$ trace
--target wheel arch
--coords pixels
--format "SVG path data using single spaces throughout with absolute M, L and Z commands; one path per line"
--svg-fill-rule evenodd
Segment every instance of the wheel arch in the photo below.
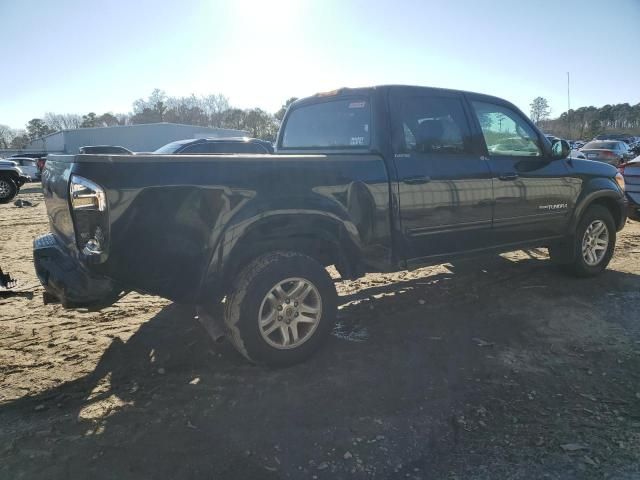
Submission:
M 198 299 L 211 301 L 210 292 L 214 292 L 214 301 L 223 297 L 229 286 L 229 279 L 235 278 L 238 272 L 255 258 L 270 251 L 293 251 L 307 255 L 315 259 L 324 266 L 335 265 L 343 278 L 352 278 L 358 275 L 360 269 L 361 247 L 357 229 L 352 223 L 339 218 L 325 212 L 279 212 L 245 224 L 233 226 L 227 231 L 215 252 L 202 280 Z
M 592 180 L 585 191 L 585 193 L 577 204 L 571 226 L 571 231 L 574 232 L 581 218 L 590 206 L 595 205 L 600 205 L 606 208 L 612 214 L 617 230 L 620 230 L 624 225 L 626 218 L 624 207 L 624 197 L 612 180 L 601 178 Z

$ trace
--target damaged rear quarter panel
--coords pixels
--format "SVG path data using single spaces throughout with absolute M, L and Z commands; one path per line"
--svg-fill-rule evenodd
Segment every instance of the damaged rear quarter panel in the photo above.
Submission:
M 220 267 L 244 234 L 260 223 L 285 215 L 320 216 L 331 220 L 348 232 L 352 242 L 360 249 L 390 250 L 389 215 L 389 186 L 383 159 L 374 155 L 276 155 L 179 157 L 152 155 L 134 157 L 96 156 L 74 166 L 74 172 L 98 183 L 107 191 L 111 228 L 111 245 L 108 259 L 104 264 L 93 267 L 97 272 L 115 279 L 131 289 L 156 294 L 177 301 L 192 302 L 199 292 L 201 281 L 221 273 Z

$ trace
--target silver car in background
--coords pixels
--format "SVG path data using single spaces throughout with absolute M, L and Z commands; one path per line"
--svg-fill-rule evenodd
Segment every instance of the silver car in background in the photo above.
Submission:
M 25 176 L 29 177 L 33 181 L 37 181 L 41 179 L 41 174 L 40 170 L 37 165 L 37 159 L 26 157 L 12 157 L 8 160 L 15 162 Z
M 580 150 L 588 160 L 598 161 L 608 163 L 614 166 L 618 166 L 619 164 L 632 158 L 632 154 L 629 149 L 627 144 L 623 141 L 607 140 L 597 140 L 589 142 L 585 145 Z

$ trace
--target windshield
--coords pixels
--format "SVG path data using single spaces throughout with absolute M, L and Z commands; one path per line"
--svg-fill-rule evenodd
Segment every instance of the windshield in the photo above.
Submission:
M 334 100 L 300 107 L 292 111 L 287 120 L 282 142 L 282 148 L 343 148 L 366 147 L 370 145 L 370 107 L 368 99 L 363 97 L 356 98 L 352 97 L 348 99 Z

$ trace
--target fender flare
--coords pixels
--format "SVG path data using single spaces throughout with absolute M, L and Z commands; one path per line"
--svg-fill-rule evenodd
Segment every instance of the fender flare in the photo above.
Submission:
M 357 227 L 351 220 L 340 217 L 330 212 L 310 209 L 269 211 L 229 226 L 222 234 L 220 240 L 214 249 L 207 267 L 204 271 L 196 298 L 211 301 L 210 292 L 215 292 L 214 297 L 219 297 L 224 289 L 226 273 L 233 270 L 235 262 L 240 262 L 247 255 L 257 254 L 271 245 L 280 241 L 291 244 L 297 241 L 324 242 L 337 251 L 340 258 L 349 268 L 355 268 L 362 253 L 362 242 Z M 256 244 L 255 250 L 249 247 L 249 244 Z
M 614 202 L 620 210 L 618 218 L 625 219 L 623 204 L 624 204 L 624 194 L 620 192 L 613 179 L 601 177 L 591 179 L 583 189 L 581 194 L 577 199 L 570 225 L 570 231 L 574 232 L 580 219 L 588 207 L 596 201 L 603 199 L 607 199 Z M 616 226 L 621 229 L 621 224 Z M 614 220 L 618 221 L 614 214 Z

